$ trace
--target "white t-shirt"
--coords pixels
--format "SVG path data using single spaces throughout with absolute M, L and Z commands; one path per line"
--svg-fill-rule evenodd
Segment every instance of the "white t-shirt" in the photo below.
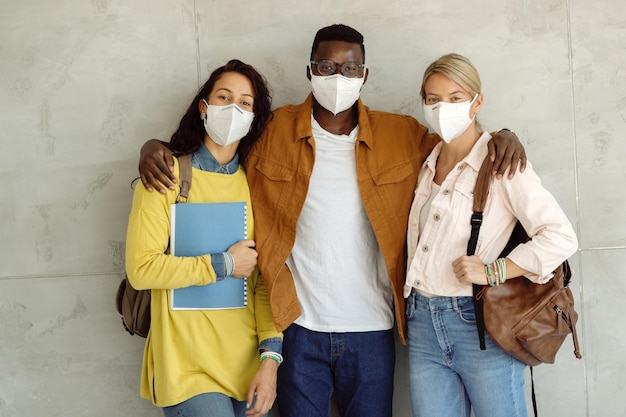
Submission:
M 312 127 L 316 150 L 316 158 L 304 207 L 298 220 L 295 243 L 287 262 L 294 279 L 302 314 L 295 322 L 299 325 L 314 331 L 331 332 L 353 332 L 387 330 L 392 328 L 394 323 L 392 294 L 384 260 L 362 202 L 358 185 L 356 169 L 355 144 L 358 134 L 358 126 L 348 135 L 335 135 L 325 131 L 312 117 Z

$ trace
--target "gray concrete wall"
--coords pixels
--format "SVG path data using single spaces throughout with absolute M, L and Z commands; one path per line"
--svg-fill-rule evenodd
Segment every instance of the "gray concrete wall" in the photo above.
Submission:
M 361 96 L 372 108 L 412 114 L 422 120 L 418 89 L 424 66 L 442 54 L 455 51 L 469 56 L 482 74 L 485 98 L 481 119 L 486 129 L 511 128 L 519 134 L 537 171 L 568 213 L 580 237 L 580 250 L 573 260 L 580 334 L 585 360 L 575 361 L 569 340 L 554 364 L 535 368 L 541 414 L 547 416 L 626 416 L 623 349 L 626 333 L 618 314 L 626 292 L 622 260 L 626 261 L 626 227 L 623 156 L 626 151 L 626 17 L 621 0 L 582 1 L 578 0 L 363 0 L 354 2 L 277 0 L 238 2 L 214 0 L 3 0 L 0 4 L 0 348 L 0 417 L 53 416 L 157 416 L 161 413 L 137 394 L 143 339 L 126 335 L 113 308 L 113 295 L 123 272 L 124 241 L 139 148 L 148 137 L 168 138 L 197 88 L 214 68 L 234 56 L 255 65 L 269 78 L 276 106 L 302 101 L 310 89 L 305 74 L 312 38 L 319 27 L 339 22 L 354 26 L 365 35 L 370 76 Z M 395 416 L 409 416 L 406 349 L 399 345 Z

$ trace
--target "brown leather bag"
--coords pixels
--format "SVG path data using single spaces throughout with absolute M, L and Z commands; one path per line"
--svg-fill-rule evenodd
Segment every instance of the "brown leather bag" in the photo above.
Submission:
M 150 310 L 151 306 L 151 294 L 150 290 L 138 290 L 132 287 L 126 274 L 124 278 L 119 284 L 115 299 L 116 308 L 121 317 L 122 323 L 127 332 L 133 335 L 137 335 L 143 337 L 147 337 L 150 328 L 151 316 Z M 175 203 L 187 202 L 191 183 L 191 165 L 190 154 L 179 156 L 180 174 L 180 191 Z
M 481 350 L 485 350 L 484 331 L 486 330 L 493 342 L 508 353 L 530 366 L 546 363 L 554 363 L 556 354 L 568 335 L 572 334 L 574 345 L 574 354 L 578 359 L 582 358 L 579 349 L 576 326 L 578 315 L 574 309 L 574 298 L 568 286 L 572 275 L 567 259 L 554 272 L 553 278 L 545 284 L 535 284 L 523 276 L 507 280 L 498 286 L 474 285 L 474 299 Z M 483 212 L 492 178 L 493 165 L 488 156 L 481 167 L 474 191 L 474 200 L 472 222 L 472 234 L 468 243 L 468 255 L 474 255 Z M 509 241 L 499 257 L 505 257 L 516 246 L 530 239 L 518 221 Z

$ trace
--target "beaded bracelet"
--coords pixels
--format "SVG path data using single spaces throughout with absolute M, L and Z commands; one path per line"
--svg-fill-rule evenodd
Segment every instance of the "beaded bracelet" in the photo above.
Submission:
M 494 286 L 495 284 L 493 277 L 492 269 L 490 264 L 485 264 L 485 268 L 487 273 L 488 282 L 490 286 Z
M 506 280 L 506 259 L 504 258 L 500 258 L 496 259 L 495 264 L 498 268 L 499 272 L 500 283 L 504 283 Z
M 282 355 L 276 352 L 268 351 L 266 351 L 261 353 L 260 357 L 260 361 L 262 361 L 266 359 L 272 359 L 277 362 L 278 366 L 282 365 L 283 359 Z
M 234 270 L 234 259 L 231 253 L 227 252 L 223 252 L 224 260 L 225 276 L 230 276 L 233 274 Z

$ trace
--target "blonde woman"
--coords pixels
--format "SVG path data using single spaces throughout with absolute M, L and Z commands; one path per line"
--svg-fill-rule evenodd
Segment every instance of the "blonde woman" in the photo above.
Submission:
M 551 271 L 577 250 L 577 239 L 571 224 L 554 198 L 541 184 L 530 163 L 510 180 L 496 180 L 492 182 L 481 228 L 481 236 L 475 256 L 465 256 L 471 228 L 472 194 L 481 164 L 487 154 L 487 143 L 491 136 L 481 128 L 476 119 L 484 101 L 479 74 L 468 59 L 457 54 L 447 54 L 434 62 L 425 70 L 421 90 L 426 121 L 443 139 L 427 158 L 421 170 L 410 214 L 407 242 L 409 254 L 405 287 L 407 310 L 411 400 L 414 416 L 469 417 L 472 409 L 477 417 L 519 417 L 527 415 L 524 392 L 524 364 L 497 347 L 487 336 L 487 350 L 480 350 L 472 296 L 472 283 L 485 284 L 489 282 L 486 265 L 510 278 L 522 275 L 534 282 L 543 283 L 551 279 Z M 518 219 L 532 238 L 530 242 L 517 246 L 504 260 L 496 261 Z

